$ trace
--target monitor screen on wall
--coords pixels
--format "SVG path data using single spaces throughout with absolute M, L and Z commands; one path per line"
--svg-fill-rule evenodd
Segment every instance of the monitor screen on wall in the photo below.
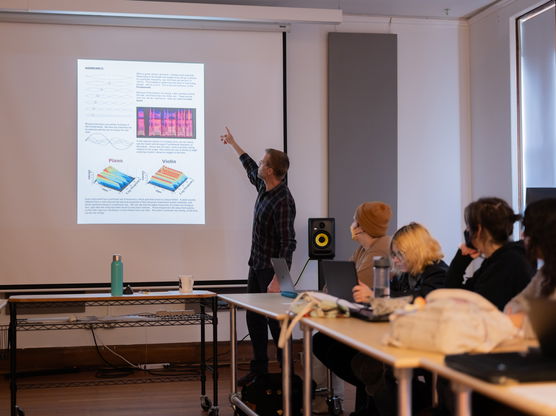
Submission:
M 556 198 L 556 188 L 548 187 L 528 187 L 526 190 L 526 206 L 533 202 L 548 198 Z

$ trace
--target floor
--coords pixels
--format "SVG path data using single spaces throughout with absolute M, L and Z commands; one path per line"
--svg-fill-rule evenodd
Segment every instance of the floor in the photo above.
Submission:
M 26 416 L 51 416 L 63 414 L 85 416 L 117 415 L 121 416 L 144 415 L 170 416 L 197 415 L 207 415 L 201 410 L 199 381 L 181 381 L 179 382 L 162 382 L 142 384 L 108 385 L 100 386 L 29 389 L 18 390 L 18 404 L 23 410 Z M 233 411 L 228 400 L 231 389 L 229 367 L 220 368 L 219 386 L 219 416 L 233 416 Z M 90 372 L 78 372 L 80 373 L 25 377 L 19 380 L 23 383 L 56 382 L 65 382 L 69 380 L 95 380 L 95 374 Z M 0 414 L 9 414 L 9 384 L 6 377 L 2 377 L 0 383 Z M 346 414 L 353 410 L 354 390 L 347 384 L 345 393 L 346 399 L 344 403 Z M 209 375 L 207 385 L 207 394 L 212 401 L 212 380 Z M 301 369 L 296 369 L 297 374 L 302 375 Z M 241 367 L 239 376 L 245 374 Z M 134 374 L 127 377 L 140 377 Z

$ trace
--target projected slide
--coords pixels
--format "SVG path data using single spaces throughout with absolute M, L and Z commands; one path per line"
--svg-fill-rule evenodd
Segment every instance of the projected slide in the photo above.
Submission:
M 205 224 L 204 99 L 204 64 L 78 59 L 77 64 L 78 94 L 77 100 L 78 184 L 77 200 L 78 224 Z

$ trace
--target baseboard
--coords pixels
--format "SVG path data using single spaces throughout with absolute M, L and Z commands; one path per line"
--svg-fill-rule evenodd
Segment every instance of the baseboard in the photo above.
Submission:
M 52 371 L 65 369 L 106 367 L 106 362 L 100 357 L 99 353 L 110 363 L 114 365 L 128 365 L 123 360 L 110 352 L 106 347 L 100 346 L 98 352 L 94 346 L 85 346 L 81 347 L 29 348 L 18 350 L 17 359 L 18 372 Z M 142 344 L 111 346 L 109 347 L 130 362 L 136 364 L 177 363 L 187 363 L 198 364 L 200 360 L 200 343 L 172 343 L 170 344 Z M 238 363 L 248 363 L 252 356 L 251 343 L 248 341 L 238 343 L 237 354 Z M 228 341 L 218 342 L 218 364 L 230 364 L 230 345 Z M 9 374 L 9 360 L 0 360 L 0 374 Z M 206 362 L 210 364 L 212 360 L 212 345 L 209 341 L 206 350 Z M 294 358 L 296 353 L 302 351 L 302 341 L 293 341 Z M 276 346 L 269 341 L 269 356 L 272 360 L 276 355 Z

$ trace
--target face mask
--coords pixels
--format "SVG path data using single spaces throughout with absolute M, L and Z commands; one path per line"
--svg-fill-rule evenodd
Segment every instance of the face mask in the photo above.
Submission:
M 356 237 L 361 234 L 364 232 L 362 231 L 356 231 L 357 228 L 360 228 L 358 227 L 354 227 L 350 225 L 350 231 L 352 240 L 356 240 Z

